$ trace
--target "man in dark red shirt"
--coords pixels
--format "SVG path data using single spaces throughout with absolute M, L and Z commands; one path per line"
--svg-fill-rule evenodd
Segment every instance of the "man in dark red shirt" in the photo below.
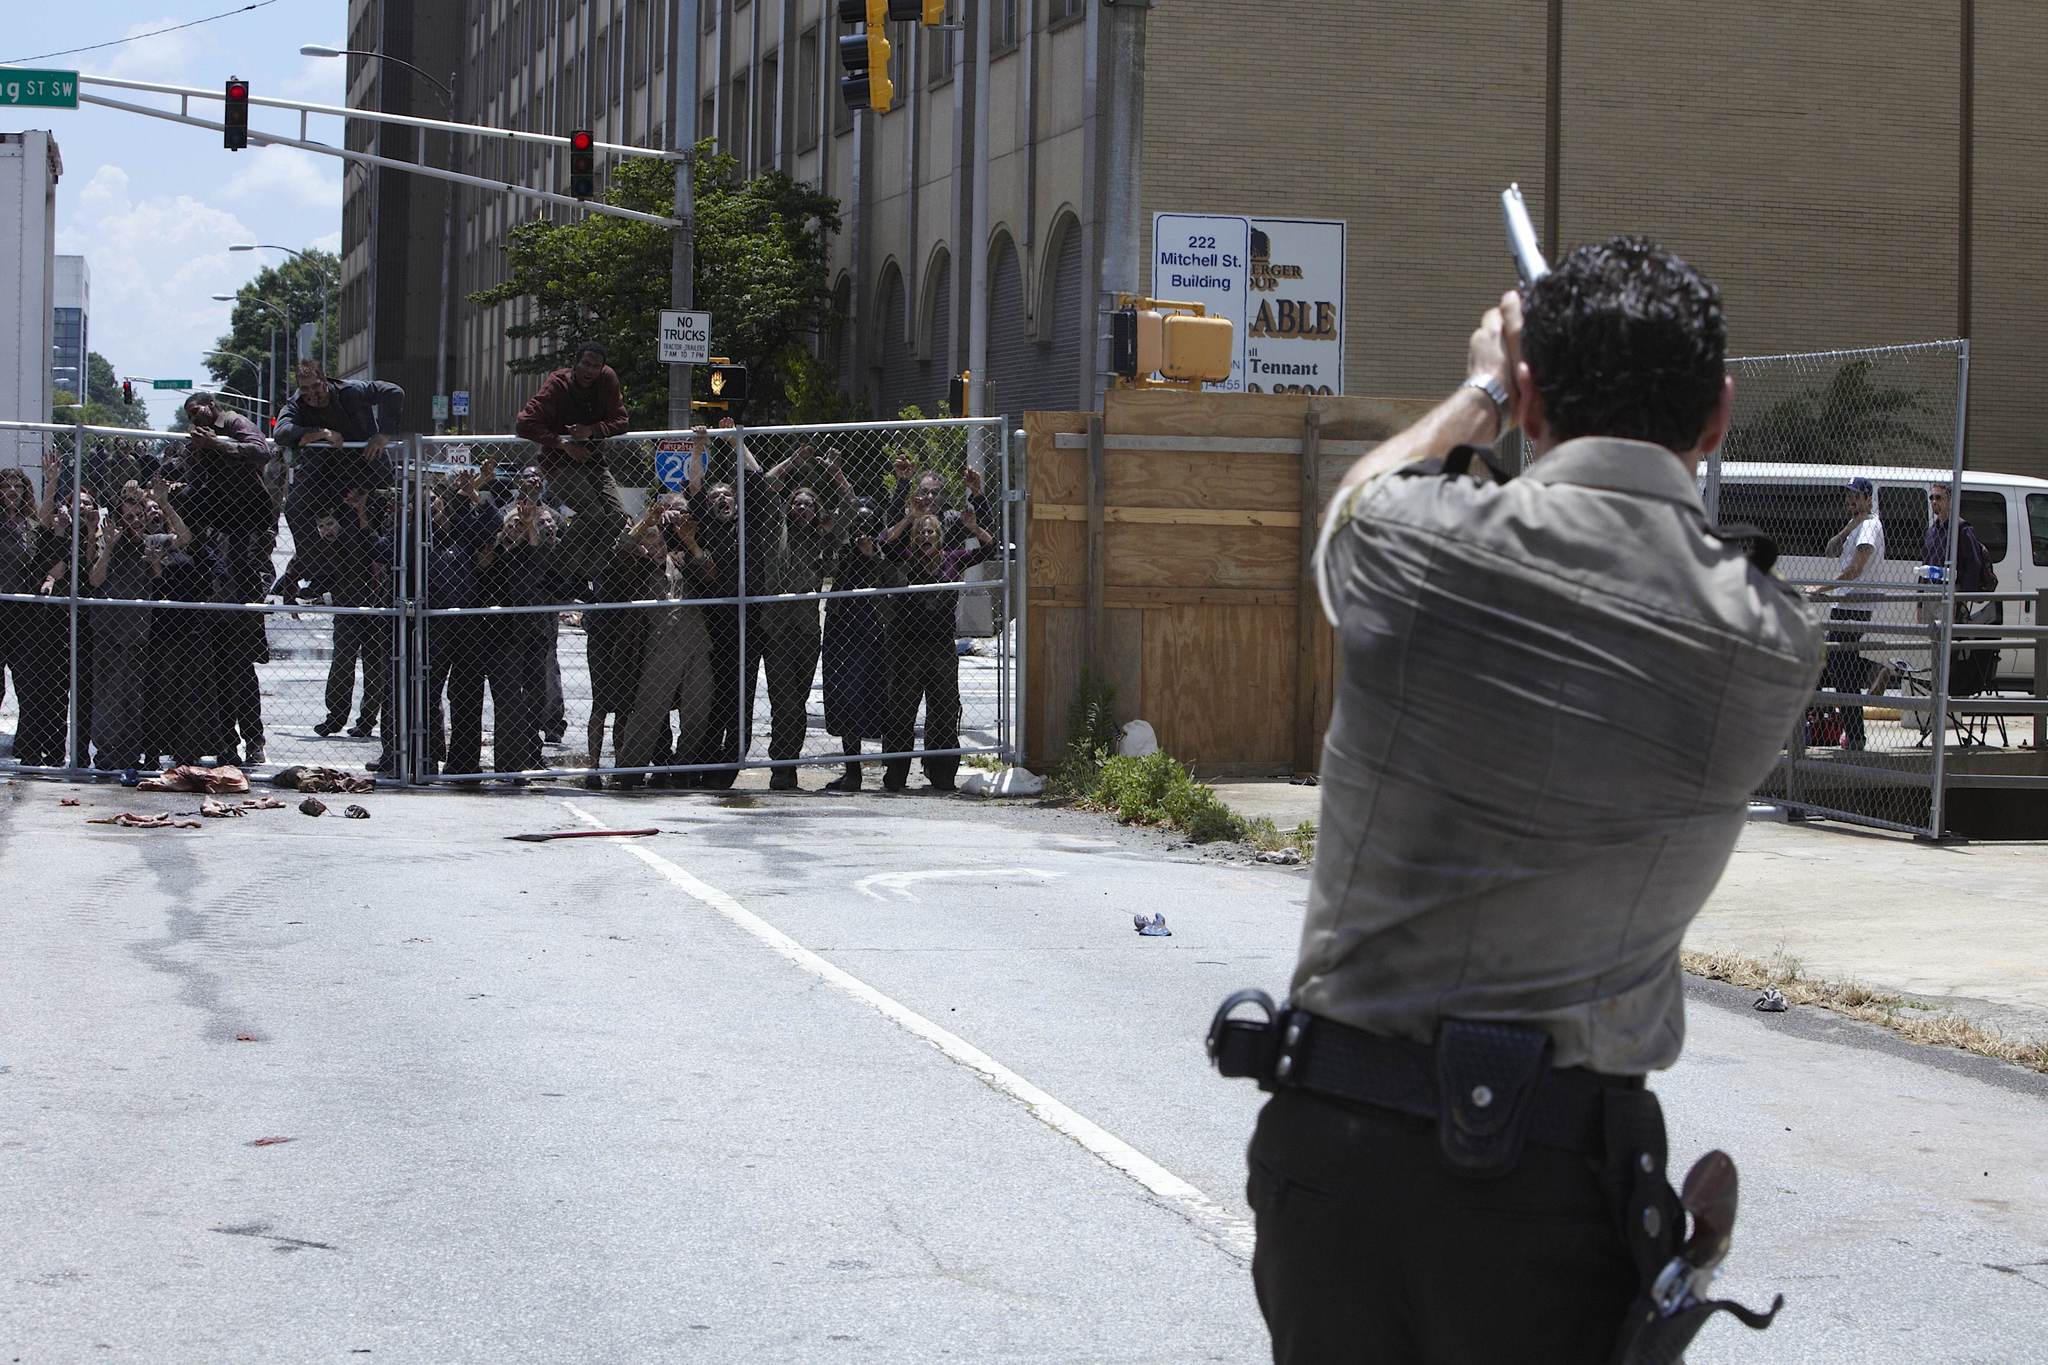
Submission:
M 616 483 L 600 455 L 597 443 L 624 433 L 629 426 L 620 379 L 606 363 L 606 352 L 599 342 L 585 341 L 576 348 L 573 366 L 552 372 L 537 393 L 523 407 L 515 424 L 516 434 L 540 446 L 539 463 L 554 502 L 567 506 L 574 515 L 561 544 L 559 565 L 563 575 L 576 584 L 586 583 L 618 534 L 624 514 Z

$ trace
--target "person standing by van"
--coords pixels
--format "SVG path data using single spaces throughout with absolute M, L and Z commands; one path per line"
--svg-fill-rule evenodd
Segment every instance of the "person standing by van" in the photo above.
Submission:
M 1870 479 L 1856 476 L 1844 486 L 1846 524 L 1828 541 L 1827 552 L 1839 558 L 1834 582 L 1810 590 L 1815 601 L 1851 599 L 1854 591 L 1844 585 L 1873 577 L 1887 555 L 1883 523 L 1876 510 L 1876 488 Z M 1821 680 L 1823 690 L 1845 693 L 1866 692 L 1874 665 L 1852 647 L 1864 634 L 1858 626 L 1871 620 L 1871 609 L 1836 605 L 1831 607 L 1827 634 L 1828 652 Z M 1843 748 L 1863 751 L 1866 737 L 1863 709 L 1860 703 L 1843 706 Z

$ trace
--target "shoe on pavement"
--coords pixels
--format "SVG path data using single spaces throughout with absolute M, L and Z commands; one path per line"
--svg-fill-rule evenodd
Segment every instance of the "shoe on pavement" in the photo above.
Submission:
M 329 719 L 314 725 L 314 733 L 322 738 L 332 736 L 343 728 L 344 722 Z
M 375 722 L 364 720 L 358 720 L 357 724 L 349 729 L 347 733 L 352 737 L 360 739 L 365 739 L 375 736 Z
M 594 773 L 585 776 L 582 780 L 582 785 L 585 790 L 596 791 L 603 791 L 604 784 L 601 776 Z
M 797 791 L 802 790 L 796 771 L 792 768 L 779 768 L 772 771 L 769 783 L 770 791 Z
M 388 755 L 381 755 L 365 764 L 365 771 L 375 774 L 381 774 L 389 772 L 394 766 L 392 757 Z
M 253 765 L 262 763 L 266 761 L 266 752 L 265 745 L 260 741 L 247 746 L 244 753 L 245 765 Z

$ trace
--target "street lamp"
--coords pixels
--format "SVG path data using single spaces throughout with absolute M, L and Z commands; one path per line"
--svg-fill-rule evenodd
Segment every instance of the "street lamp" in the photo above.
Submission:
M 447 394 L 446 362 L 450 320 L 453 229 L 456 189 L 451 184 L 444 195 L 444 219 L 440 303 L 438 313 L 435 388 L 437 398 Z M 300 55 L 315 57 L 355 56 L 399 65 L 413 72 L 435 89 L 442 96 L 450 123 L 457 121 L 457 102 L 454 87 L 458 74 L 452 71 L 447 83 L 439 81 L 411 62 L 371 50 L 344 48 L 309 43 L 301 46 Z M 443 136 L 448 167 L 453 170 L 456 160 L 453 130 Z M 435 434 L 445 430 L 445 419 L 437 412 L 434 423 Z
M 247 302 L 271 312 L 283 321 L 286 335 L 286 351 L 282 359 L 289 361 L 289 342 L 292 323 L 289 311 L 262 299 L 253 297 L 243 300 L 232 294 L 214 294 L 212 300 L 224 302 Z M 271 383 L 265 385 L 266 397 L 274 400 L 281 391 L 281 368 L 278 363 L 276 331 L 273 327 L 267 354 L 271 362 Z
M 322 269 L 320 353 L 319 357 L 323 372 L 327 369 L 330 359 L 328 351 L 328 291 L 325 278 L 326 272 Z M 310 260 L 316 259 L 305 252 L 274 244 L 239 243 L 229 245 L 230 252 L 249 252 L 261 249 L 266 249 L 283 251 L 297 258 Z
M 231 359 L 251 368 L 257 379 L 257 389 L 262 390 L 265 386 L 263 368 L 246 356 L 234 352 L 210 350 L 204 353 L 207 357 L 217 357 Z M 222 383 L 219 391 L 248 399 L 252 404 L 262 407 L 272 406 L 267 399 L 239 393 Z M 261 422 L 262 413 L 255 413 L 254 416 Z

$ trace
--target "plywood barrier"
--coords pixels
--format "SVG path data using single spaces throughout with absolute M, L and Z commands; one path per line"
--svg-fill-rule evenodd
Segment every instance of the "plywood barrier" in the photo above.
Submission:
M 1028 759 L 1040 771 L 1057 762 L 1067 743 L 1066 715 L 1085 669 L 1113 685 L 1118 719 L 1144 718 L 1156 728 L 1162 747 L 1205 773 L 1313 771 L 1318 764 L 1338 667 L 1332 637 L 1315 601 L 1307 567 L 1324 505 L 1350 463 L 1429 408 L 1422 400 L 1118 391 L 1110 394 L 1103 414 L 1040 412 L 1027 414 L 1029 549 L 1025 703 Z

